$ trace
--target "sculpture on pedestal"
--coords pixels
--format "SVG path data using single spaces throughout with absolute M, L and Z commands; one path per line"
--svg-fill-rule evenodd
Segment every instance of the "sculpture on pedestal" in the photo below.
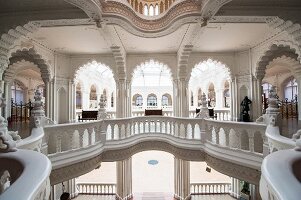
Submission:
M 253 102 L 246 96 L 245 97 L 241 103 L 241 120 L 245 122 L 249 122 L 250 121 L 250 117 L 249 113 L 250 109 L 249 105 Z
M 201 97 L 202 104 L 202 108 L 201 106 L 199 113 L 198 112 L 196 118 L 200 118 L 204 119 L 209 118 L 209 111 L 207 105 L 207 99 L 205 93 L 203 93 Z
M 39 126 L 43 125 L 44 121 L 45 114 L 43 106 L 42 97 L 41 92 L 37 89 L 35 92 L 34 98 L 33 107 L 31 111 L 30 126 L 31 128 L 35 127 L 39 127 Z
M 99 120 L 107 118 L 107 115 L 105 107 L 106 107 L 106 101 L 103 95 L 103 94 L 100 96 L 99 107 L 97 115 L 97 120 Z

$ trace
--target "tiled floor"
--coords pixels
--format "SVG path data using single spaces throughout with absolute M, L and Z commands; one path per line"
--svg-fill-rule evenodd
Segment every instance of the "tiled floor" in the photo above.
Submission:
M 133 200 L 173 200 L 172 195 L 170 196 L 169 194 L 161 193 L 144 193 L 142 194 L 134 194 L 134 196 Z M 192 198 L 192 200 L 233 200 L 236 198 L 234 198 L 229 195 L 193 195 Z M 102 195 L 80 195 L 73 200 L 115 200 L 115 196 L 113 195 L 108 196 Z

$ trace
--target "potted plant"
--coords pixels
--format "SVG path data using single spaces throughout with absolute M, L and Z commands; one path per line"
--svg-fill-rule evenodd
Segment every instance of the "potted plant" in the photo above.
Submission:
M 250 186 L 248 182 L 242 181 L 242 187 L 240 197 L 239 199 L 242 200 L 249 200 L 251 199 L 250 194 Z

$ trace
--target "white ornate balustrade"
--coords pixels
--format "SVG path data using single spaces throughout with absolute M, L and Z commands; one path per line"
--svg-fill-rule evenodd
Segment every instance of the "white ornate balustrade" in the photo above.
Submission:
M 7 200 L 19 199 L 26 200 L 48 200 L 50 193 L 50 184 L 49 177 L 51 170 L 51 164 L 48 158 L 44 155 L 40 153 L 27 150 L 16 150 L 18 151 L 4 153 L 0 154 L 0 171 L 1 173 L 5 171 L 7 175 L 4 178 L 4 174 L 0 174 L 1 179 L 0 190 L 4 186 L 7 190 L 0 192 L 0 199 Z
M 262 171 L 260 183 L 260 193 L 263 200 L 295 200 L 300 199 L 301 195 L 301 175 L 300 171 L 301 167 L 301 151 L 292 150 L 281 150 L 273 153 L 267 156 L 263 161 L 261 169 Z M 301 146 L 301 140 L 300 142 L 300 148 Z
M 180 152 L 176 148 L 186 149 L 186 153 L 193 157 L 186 159 L 199 159 L 204 161 L 206 153 L 207 154 L 206 161 L 216 165 L 215 156 L 237 164 L 245 165 L 257 170 L 260 169 L 263 155 L 263 144 L 265 144 L 265 125 L 253 123 L 245 123 L 226 121 L 207 120 L 195 118 L 186 118 L 155 116 L 149 116 L 145 117 L 137 117 L 121 119 L 107 119 L 103 121 L 98 121 L 67 124 L 53 125 L 44 127 L 45 136 L 43 140 L 42 152 L 46 153 L 52 162 L 54 170 L 58 170 L 63 167 L 82 162 L 88 159 L 93 159 L 94 164 L 79 171 L 75 169 L 77 176 L 91 170 L 103 159 L 108 160 L 125 158 L 138 150 L 139 143 L 143 144 L 142 148 L 148 146 L 143 142 L 151 142 L 166 143 L 166 145 L 160 144 L 161 146 L 172 145 L 168 147 L 173 153 Z M 53 177 L 52 183 L 57 183 L 62 178 L 58 175 Z M 64 176 L 74 179 L 74 175 Z M 136 145 L 133 150 L 129 149 Z M 177 155 L 182 156 L 182 153 Z M 121 150 L 128 149 L 128 151 Z
M 79 194 L 89 194 L 106 195 L 112 195 L 116 194 L 116 184 L 98 183 L 77 183 L 77 188 L 79 192 Z
M 226 108 L 216 109 L 214 107 L 214 113 L 216 117 L 214 119 L 221 121 L 227 121 L 231 120 L 230 109 Z M 191 118 L 195 118 L 196 116 L 197 115 L 195 110 L 190 110 L 189 113 L 189 117 Z
M 53 154 L 70 150 L 78 149 L 87 147 L 101 142 L 100 134 L 102 122 L 98 121 L 94 121 L 92 122 L 87 122 L 68 124 L 61 124 L 49 126 L 44 127 L 45 134 L 44 149 L 46 144 L 47 146 L 48 154 Z
M 190 186 L 190 192 L 192 195 L 205 194 L 229 194 L 231 189 L 231 183 L 191 183 Z

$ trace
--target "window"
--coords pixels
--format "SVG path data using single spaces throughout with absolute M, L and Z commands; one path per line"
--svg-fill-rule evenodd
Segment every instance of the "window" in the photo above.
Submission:
M 264 93 L 265 98 L 268 98 L 270 89 L 272 88 L 272 85 L 268 83 L 263 83 L 262 85 L 263 91 L 263 95 Z
M 156 4 L 155 9 L 155 15 L 159 15 L 159 9 L 158 4 Z
M 111 98 L 111 107 L 114 107 L 114 95 L 112 91 Z
M 163 95 L 162 98 L 162 106 L 168 106 L 169 104 L 169 100 L 167 96 Z
M 81 109 L 82 107 L 82 99 L 81 88 L 80 84 L 77 84 L 76 89 L 76 109 Z
M 154 95 L 149 95 L 147 99 L 147 106 L 157 106 L 157 97 Z
M 145 3 L 144 8 L 144 15 L 148 15 L 148 7 Z
M 143 106 L 143 99 L 141 95 L 140 95 L 136 97 L 136 100 L 135 103 L 136 101 L 135 105 L 138 106 Z
M 12 96 L 11 96 L 14 102 L 18 104 L 19 104 L 24 101 L 24 94 L 22 86 L 17 82 L 15 80 L 13 84 L 11 87 Z
M 90 100 L 97 100 L 96 89 L 95 85 L 92 85 L 90 89 Z
M 150 5 L 149 10 L 149 14 L 150 16 L 154 16 L 154 9 L 153 5 Z
M 191 92 L 191 98 L 190 96 L 191 100 L 190 101 L 192 107 L 194 105 L 193 92 Z
M 290 101 L 295 100 L 297 97 L 298 87 L 297 83 L 295 79 L 294 79 L 290 81 L 289 81 L 285 88 L 284 89 L 285 94 L 285 98 L 287 98 L 289 102 Z

